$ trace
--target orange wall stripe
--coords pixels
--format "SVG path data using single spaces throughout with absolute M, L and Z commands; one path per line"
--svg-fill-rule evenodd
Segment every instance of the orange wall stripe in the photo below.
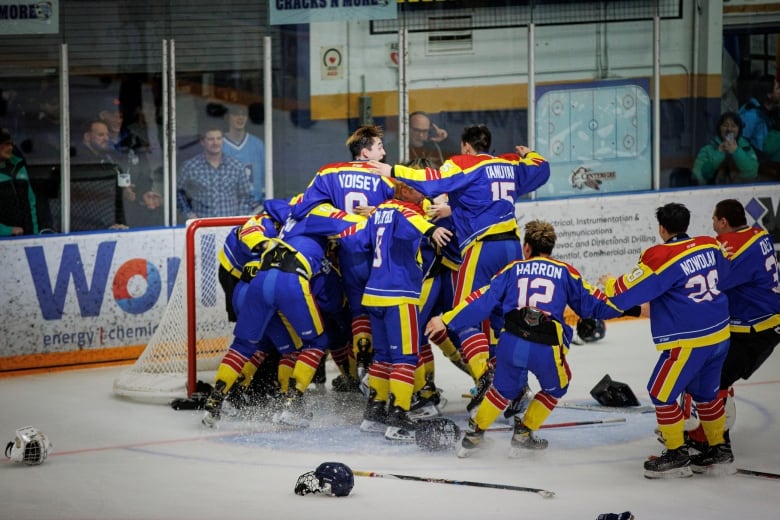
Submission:
M 414 111 L 423 109 L 428 112 L 527 109 L 528 86 L 524 83 L 504 85 L 439 88 L 433 89 L 416 89 L 409 92 L 409 110 Z M 320 95 L 311 96 L 311 112 L 313 120 L 337 120 L 359 117 L 359 100 L 362 94 L 372 97 L 372 114 L 377 117 L 398 116 L 398 99 L 397 90 L 368 92 L 364 94 L 359 93 Z M 710 98 L 721 98 L 721 75 L 699 75 L 692 77 L 688 75 L 663 75 L 661 86 L 661 99 L 682 99 L 691 97 Z M 574 84 L 581 82 L 555 82 L 555 84 Z
M 82 368 L 86 366 L 93 366 L 103 364 L 129 363 L 135 361 L 144 350 L 145 345 L 115 348 L 48 353 L 8 357 L 0 358 L 0 377 L 10 375 L 21 372 L 30 373 L 30 371 L 49 371 L 55 369 Z

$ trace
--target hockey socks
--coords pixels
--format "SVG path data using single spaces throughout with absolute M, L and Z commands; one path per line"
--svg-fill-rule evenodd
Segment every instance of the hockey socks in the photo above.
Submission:
M 533 431 L 537 431 L 547 419 L 557 404 L 559 400 L 544 391 L 539 391 L 530 402 L 521 422 L 528 428 Z
M 684 421 L 682 408 L 676 403 L 665 405 L 656 405 L 655 412 L 659 430 L 664 441 L 665 445 L 668 450 L 675 450 L 684 445 Z
M 297 359 L 292 375 L 292 378 L 296 381 L 295 388 L 303 394 L 311 383 L 318 368 L 320 362 L 324 355 L 324 351 L 314 348 L 310 348 L 300 352 Z

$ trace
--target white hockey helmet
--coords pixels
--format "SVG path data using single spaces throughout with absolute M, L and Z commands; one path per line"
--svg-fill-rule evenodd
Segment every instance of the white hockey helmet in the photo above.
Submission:
M 16 430 L 15 440 L 7 444 L 5 451 L 5 455 L 11 460 L 29 465 L 38 465 L 43 463 L 49 454 L 53 452 L 52 444 L 44 433 L 32 426 L 26 426 Z

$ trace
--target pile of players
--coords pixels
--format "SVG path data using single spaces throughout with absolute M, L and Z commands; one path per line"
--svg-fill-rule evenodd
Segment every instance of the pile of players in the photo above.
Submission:
M 361 431 L 383 433 L 388 440 L 412 441 L 421 416 L 434 415 L 439 397 L 434 381 L 432 343 L 473 379 L 477 391 L 467 406 L 471 419 L 457 455 L 465 457 L 479 449 L 485 430 L 498 416 L 524 396 L 529 370 L 542 385 L 515 423 L 511 443 L 513 451 L 546 448 L 547 442 L 534 435 L 566 392 L 571 374 L 565 357 L 573 335 L 563 316 L 567 305 L 582 317 L 606 319 L 641 313 L 639 305 L 650 301 L 651 326 L 661 354 L 649 386 L 666 452 L 644 464 L 647 478 L 691 475 L 691 471 L 734 462 L 725 428 L 724 398 L 715 392 L 729 348 L 729 331 L 761 335 L 765 340 L 748 355 L 741 353 L 736 378 L 749 376 L 778 342 L 780 312 L 773 249 L 765 253 L 767 234 L 734 218 L 738 208 L 728 207 L 716 222 L 729 222 L 730 261 L 715 238 L 687 236 L 690 214 L 684 206 L 670 203 L 656 211 L 663 244 L 646 250 L 636 270 L 619 278 L 603 277 L 604 292 L 586 283 L 575 268 L 552 257 L 556 234 L 549 222 L 527 222 L 522 237 L 515 215 L 515 200 L 547 182 L 551 171 L 544 157 L 522 145 L 512 154 L 491 156 L 491 133 L 483 124 L 466 127 L 461 136 L 461 152 L 436 169 L 418 163 L 392 166 L 380 162 L 384 155 L 380 127 L 360 127 L 346 142 L 355 160 L 324 165 L 304 192 L 290 201 L 266 200 L 265 210 L 229 236 L 221 258 L 221 278 L 236 318 L 235 339 L 218 370 L 202 422 L 214 427 L 232 387 L 246 388 L 267 356 L 278 352 L 279 405 L 273 421 L 305 428 L 312 416 L 304 397 L 328 350 L 342 373 L 334 382 L 336 389 L 355 390 L 363 378 L 367 396 Z M 685 392 L 692 394 L 706 441 L 701 453 L 690 456 L 684 435 L 684 415 L 676 399 Z M 727 273 L 740 256 L 753 268 L 759 259 L 743 256 L 747 248 L 763 255 L 765 275 L 758 288 L 742 290 L 749 283 Z M 733 293 L 749 292 L 758 310 L 747 317 L 723 285 L 726 279 Z

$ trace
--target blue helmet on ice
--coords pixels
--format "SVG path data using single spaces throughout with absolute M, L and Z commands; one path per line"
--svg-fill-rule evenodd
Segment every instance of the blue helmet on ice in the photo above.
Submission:
M 315 493 L 322 493 L 326 495 L 339 496 L 347 496 L 351 491 L 354 486 L 354 477 L 351 469 L 343 463 L 335 462 L 326 462 L 321 464 L 313 471 L 308 472 L 300 476 L 296 482 L 295 493 L 302 496 Z

